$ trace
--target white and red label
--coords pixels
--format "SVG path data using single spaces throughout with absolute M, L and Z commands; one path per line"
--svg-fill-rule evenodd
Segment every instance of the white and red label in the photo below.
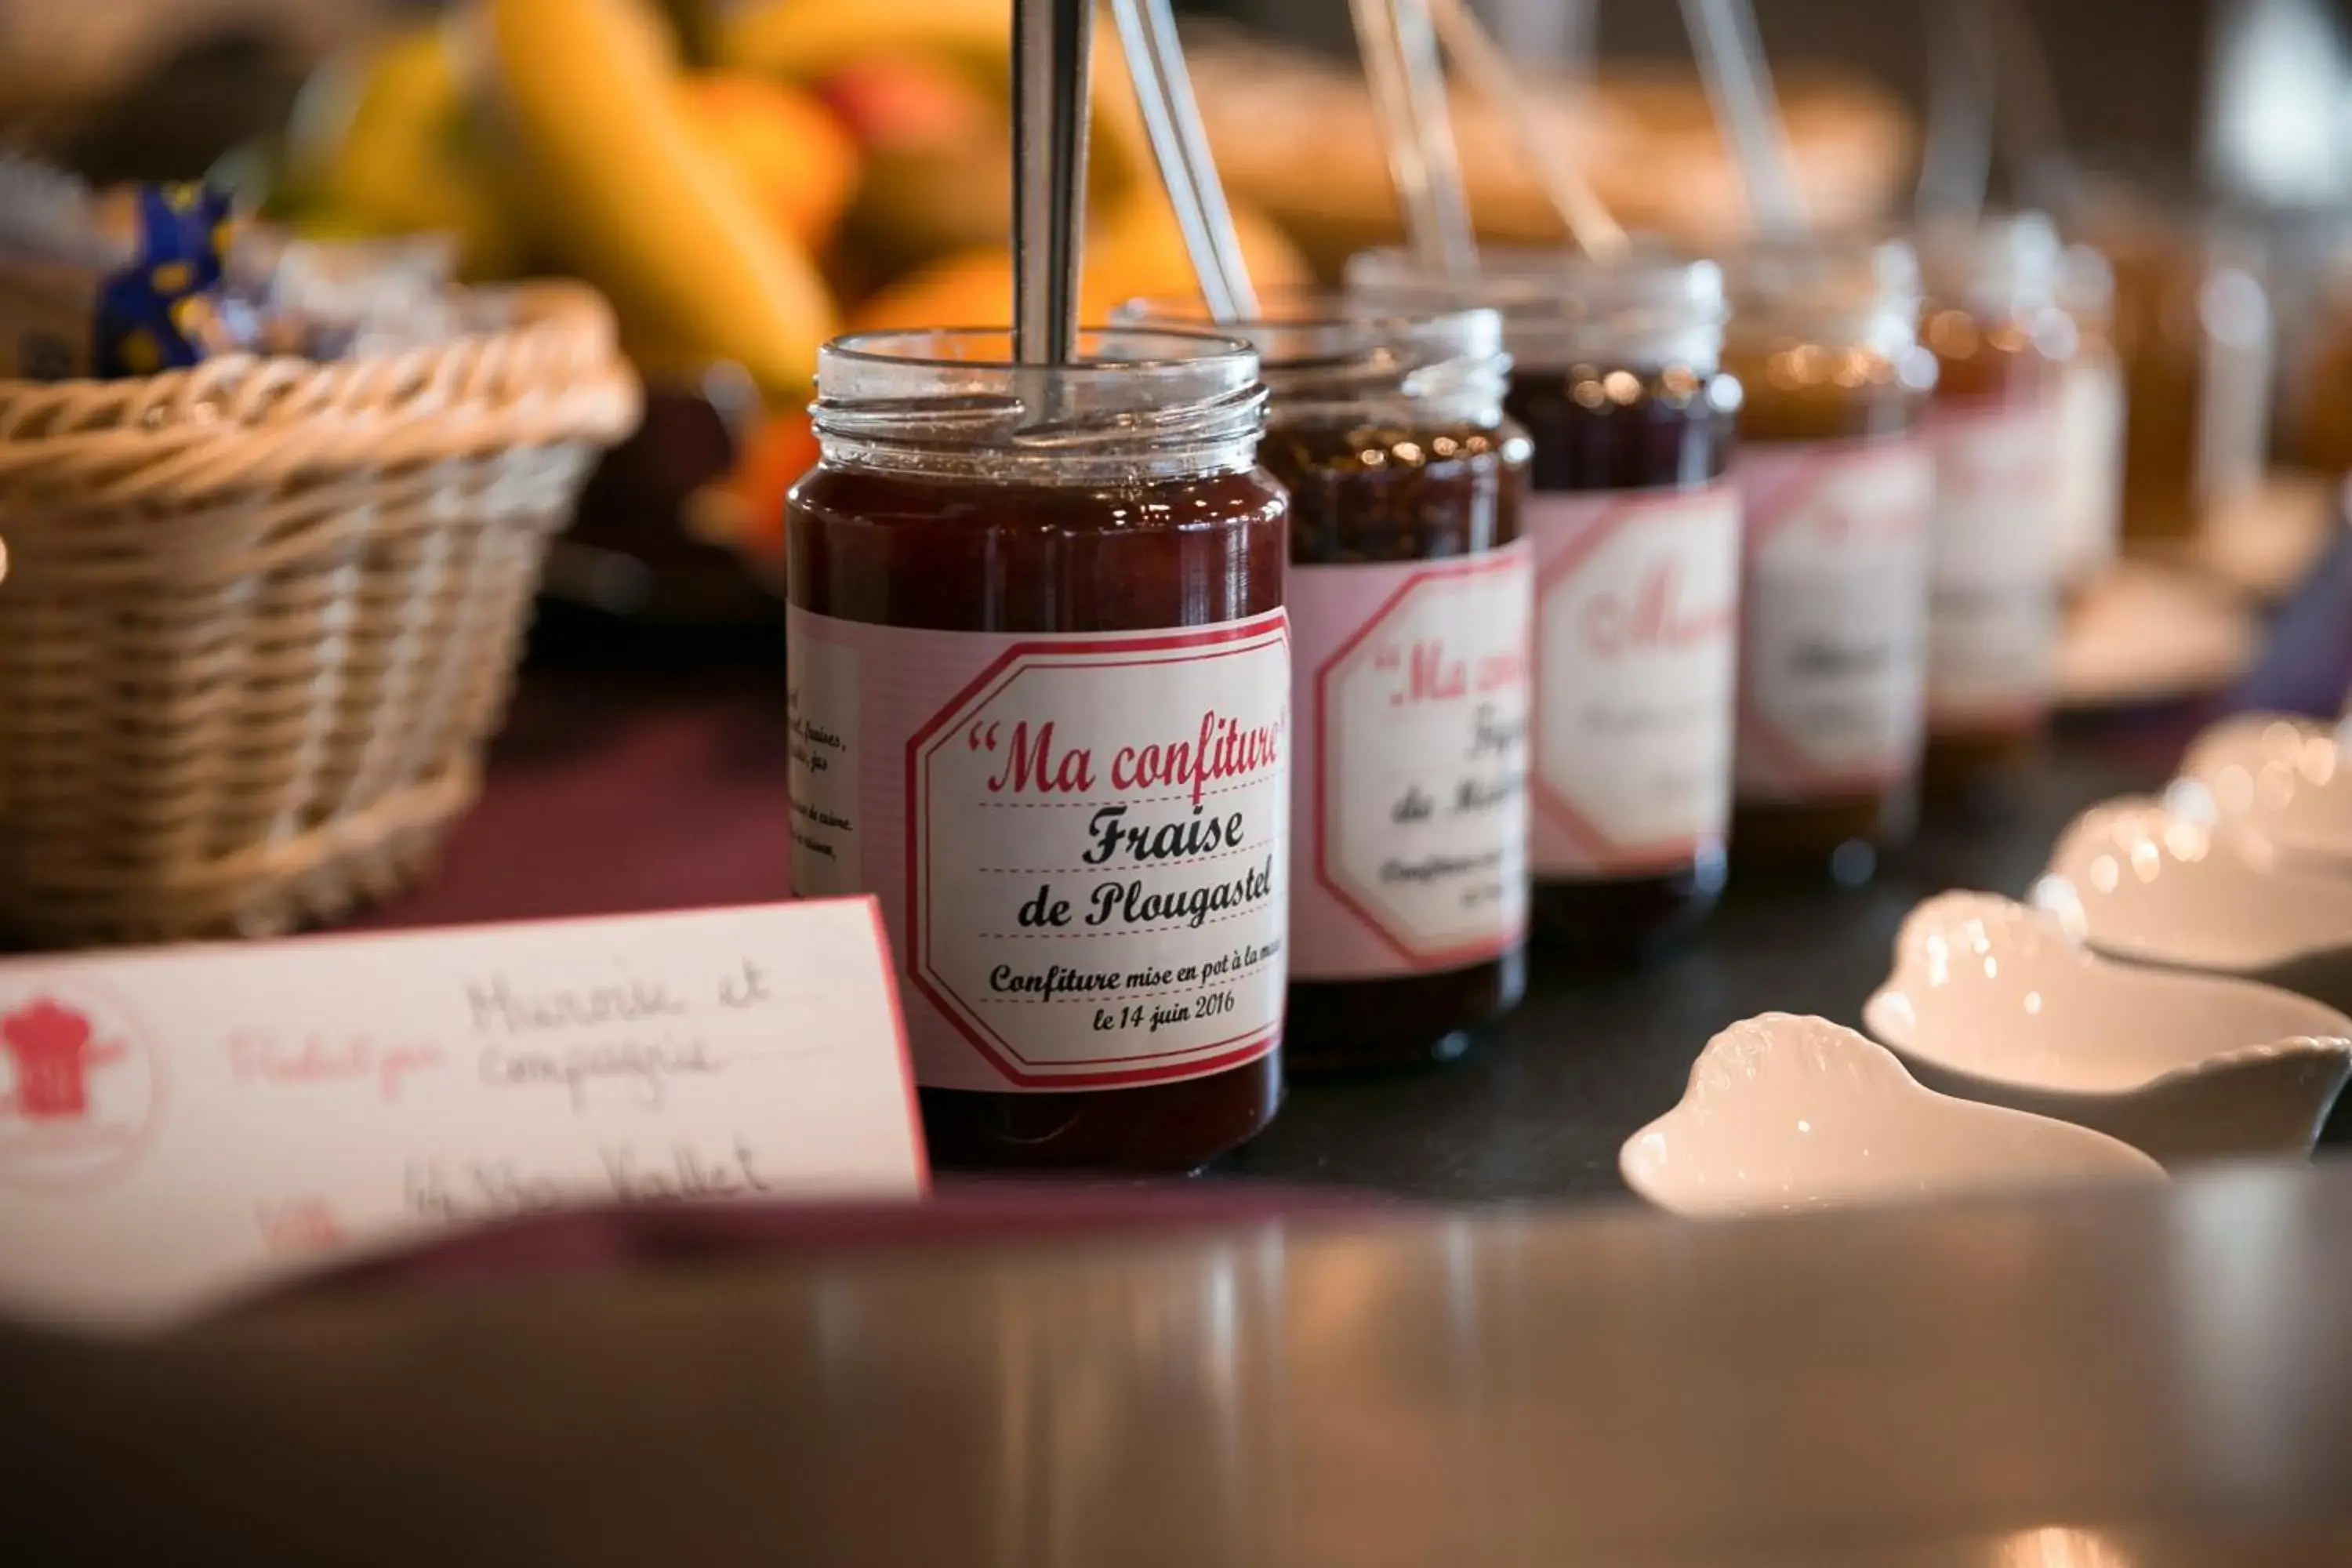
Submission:
M 1933 508 L 1928 713 L 1931 727 L 2010 724 L 2032 719 L 2047 710 L 2054 684 L 2060 608 L 2058 517 L 2062 468 L 2062 433 L 2054 400 L 2027 400 L 2014 403 L 1941 407 L 1930 415 L 1929 432 L 1936 447 L 1936 504 Z
M 1170 1081 L 1227 1069 L 1263 1056 L 1278 1042 L 1286 983 L 1291 745 L 1290 641 L 1283 612 L 1205 627 L 1114 634 L 1008 636 L 872 626 L 791 610 L 788 616 L 794 890 L 803 897 L 869 890 L 880 898 L 903 974 L 909 1035 L 919 1081 L 932 1087 L 1000 1091 L 1075 1089 Z
M 1737 784 L 1743 799 L 1791 802 L 1880 789 L 1914 770 L 1921 746 L 1927 636 L 1929 514 L 1933 504 L 1933 451 L 1923 440 L 1901 439 L 1752 445 L 1742 449 L 1735 468 L 1744 504 L 1745 557 Z
M 239 1294 L 396 1245 L 552 1210 L 702 1202 L 915 1197 L 927 1186 L 924 1152 L 886 942 L 873 901 L 857 900 L 0 961 L 0 1310 L 114 1330 L 170 1325 Z
M 1536 558 L 1536 700 L 1531 857 L 1536 876 L 1585 879 L 1665 870 L 1688 859 L 1700 841 L 1724 832 L 1731 805 L 1739 551 L 1739 499 L 1730 484 L 1705 488 L 1533 496 L 1526 511 Z
M 1521 940 L 1527 918 L 1531 552 L 1524 542 L 1480 554 L 1441 561 L 1293 566 L 1286 593 L 1296 646 L 1295 708 L 1306 742 L 1295 766 L 1290 971 L 1295 979 L 1348 979 L 1439 971 L 1489 961 Z
M 2061 579 L 2069 584 L 2087 582 L 2106 569 L 2119 552 L 2126 405 L 2120 363 L 2113 349 L 2086 348 L 2063 368 L 2059 384 L 2059 424 L 2063 451 L 2058 521 Z

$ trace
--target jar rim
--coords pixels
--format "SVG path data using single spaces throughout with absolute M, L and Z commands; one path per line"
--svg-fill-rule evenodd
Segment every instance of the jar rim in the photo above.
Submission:
M 1406 299 L 1460 301 L 1460 309 L 1485 305 L 1506 312 L 1549 310 L 1572 321 L 1600 321 L 1616 313 L 1684 308 L 1692 325 L 1720 319 L 1727 310 L 1722 269 L 1715 259 L 1646 242 L 1618 259 L 1601 259 L 1565 247 L 1485 246 L 1476 273 L 1457 276 L 1423 265 L 1402 247 L 1386 247 L 1358 252 L 1347 264 L 1349 288 L 1374 300 Z
M 2055 225 L 2041 211 L 2022 210 L 1925 221 L 1918 226 L 1916 241 L 1929 299 L 1984 310 L 2050 305 L 2057 299 L 2063 262 L 2063 248 Z
M 837 338 L 820 348 L 812 422 L 825 460 L 976 476 L 1060 471 L 1114 480 L 1149 473 L 1192 473 L 1248 467 L 1267 398 L 1255 349 L 1241 340 L 1211 332 L 1160 327 L 1098 327 L 1081 331 L 1072 363 L 1034 363 L 1012 358 L 1013 333 L 1003 327 L 898 329 Z
M 1245 319 L 1214 321 L 1197 295 L 1151 295 L 1133 297 L 1114 309 L 1114 322 L 1136 325 L 1171 325 L 1197 321 L 1255 349 L 1264 373 L 1328 368 L 1351 356 L 1402 343 L 1423 344 L 1468 356 L 1492 356 L 1504 353 L 1501 313 L 1488 306 L 1402 308 L 1330 289 L 1305 288 L 1276 290 L 1260 296 L 1260 313 Z M 1294 340 L 1329 345 L 1289 350 L 1276 346 Z M 1286 304 L 1301 307 L 1296 313 L 1280 308 Z
M 1051 370 L 1060 374 L 1089 375 L 1162 369 L 1192 369 L 1239 355 L 1255 359 L 1256 350 L 1244 339 L 1213 331 L 1170 325 L 1114 323 L 1080 329 L 1077 359 L 1052 365 L 1020 361 L 1013 353 L 1013 330 L 1008 327 L 960 326 L 885 329 L 845 334 L 828 341 L 819 349 L 820 369 L 827 360 L 853 365 L 971 373 Z M 917 343 L 964 342 L 992 345 L 998 352 L 983 354 L 952 354 L 891 352 L 894 347 L 910 348 Z M 1113 343 L 1157 344 L 1160 352 L 1105 358 L 1097 351 Z
M 1792 287 L 1815 287 L 1838 283 L 1874 289 L 1891 297 L 1919 290 L 1921 268 L 1916 247 L 1901 234 L 1832 233 L 1785 238 L 1759 237 L 1725 254 L 1726 293 L 1735 315 L 1756 295 Z
M 1458 276 L 1430 267 L 1400 247 L 1360 251 L 1346 265 L 1347 288 L 1353 294 L 1387 306 L 1486 306 L 1500 311 L 1507 347 L 1521 363 L 1546 366 L 1571 361 L 1679 361 L 1712 373 L 1728 313 L 1721 268 L 1714 260 L 1646 240 L 1622 258 L 1600 259 L 1563 247 L 1482 247 L 1478 272 Z
M 1727 328 L 1729 337 L 1752 345 L 1759 337 L 1784 335 L 1810 338 L 1826 344 L 1838 341 L 1870 343 L 1884 350 L 1898 350 L 1915 341 L 1916 319 L 1923 299 L 1921 267 L 1916 247 L 1901 235 L 1850 233 L 1756 239 L 1727 254 L 1724 262 L 1731 314 Z
M 1429 418 L 1484 425 L 1499 424 L 1509 364 L 1499 312 L 1486 307 L 1426 310 L 1396 309 L 1330 290 L 1283 289 L 1259 299 L 1259 314 L 1248 320 L 1216 322 L 1217 329 L 1247 342 L 1257 351 L 1260 374 L 1277 416 L 1286 421 L 1322 417 Z M 1190 319 L 1206 310 L 1197 296 L 1135 298 L 1118 306 L 1114 318 L 1135 321 Z

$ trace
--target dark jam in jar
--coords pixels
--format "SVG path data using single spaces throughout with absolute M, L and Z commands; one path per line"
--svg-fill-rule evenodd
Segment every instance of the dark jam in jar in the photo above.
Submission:
M 1745 504 L 1741 706 L 1732 850 L 1735 866 L 1822 872 L 1851 885 L 1870 876 L 1882 851 L 1907 840 L 1915 826 L 1923 725 L 1933 451 L 1919 432 L 1935 362 L 1916 345 L 1917 265 L 1907 243 L 1759 242 L 1728 264 L 1733 304 L 1724 358 L 1743 386 L 1738 475 Z
M 2063 447 L 2058 404 L 2060 374 L 2074 352 L 2075 330 L 2055 303 L 2063 253 L 2049 223 L 2034 215 L 2015 215 L 1953 229 L 1923 229 L 1919 245 L 1927 284 L 1920 337 L 1939 364 L 1928 427 L 1936 448 L 1925 792 L 1932 801 L 1959 801 L 2026 763 L 2038 751 L 2054 696 L 2061 603 Z
M 1403 1067 L 1456 1056 L 1522 997 L 1526 983 L 1529 567 L 1517 517 L 1529 444 L 1500 412 L 1507 361 L 1492 310 L 1384 317 L 1312 299 L 1289 300 L 1280 319 L 1225 327 L 1258 348 L 1271 402 L 1258 460 L 1292 495 L 1288 603 L 1296 656 L 1293 710 L 1301 741 L 1294 763 L 1291 974 L 1284 1053 L 1291 1073 Z
M 1571 961 L 1612 967 L 1642 957 L 1695 928 L 1720 895 L 1730 805 L 1739 555 L 1738 500 L 1727 479 L 1740 391 L 1718 367 L 1725 310 L 1720 272 L 1710 263 L 1644 256 L 1601 267 L 1551 252 L 1486 251 L 1476 281 L 1455 286 L 1417 272 L 1395 253 L 1371 252 L 1350 264 L 1349 287 L 1369 302 L 1411 300 L 1450 289 L 1471 302 L 1500 308 L 1515 367 L 1505 408 L 1532 439 L 1531 491 L 1524 521 L 1536 571 L 1534 756 L 1531 763 L 1533 912 L 1536 930 Z
M 899 967 L 927 1141 L 940 1164 L 1189 1169 L 1262 1130 L 1278 1108 L 1288 804 L 1288 651 L 1283 619 L 1286 498 L 1252 461 L 1263 402 L 1246 346 L 1193 333 L 1118 330 L 1087 336 L 1077 365 L 1013 367 L 1003 332 L 890 333 L 840 341 L 821 358 L 817 419 L 824 461 L 793 489 L 788 510 L 794 891 L 879 896 Z

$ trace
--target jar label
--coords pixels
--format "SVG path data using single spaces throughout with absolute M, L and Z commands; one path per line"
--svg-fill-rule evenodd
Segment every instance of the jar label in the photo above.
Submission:
M 1936 447 L 1936 503 L 1933 510 L 1928 711 L 1930 728 L 2003 728 L 2032 722 L 2048 708 L 2054 683 L 2059 620 L 2057 520 L 2060 431 L 2052 401 L 2031 399 L 2009 404 L 1945 406 L 1931 413 L 1928 428 Z
M 1527 921 L 1530 552 L 1524 541 L 1491 552 L 1444 560 L 1291 567 L 1286 594 L 1297 641 L 1293 709 L 1300 716 L 1303 747 L 1295 763 L 1290 970 L 1294 978 L 1340 979 L 1443 971 L 1489 961 L 1521 941 Z
M 2059 425 L 2062 454 L 2058 528 L 2062 582 L 2077 583 L 2095 576 L 2114 561 L 2120 544 L 2126 403 L 2120 363 L 2111 350 L 2085 351 L 2066 365 L 2060 383 Z
M 1739 549 L 1739 499 L 1730 483 L 1702 488 L 1530 497 L 1527 513 L 1537 570 L 1536 703 L 1531 859 L 1538 878 L 1591 879 L 1664 872 L 1690 860 L 1703 841 L 1723 834 L 1730 810 Z
M 1005 1092 L 1144 1086 L 1223 1071 L 1265 1055 L 1278 1041 L 1286 987 L 1291 690 L 1289 637 L 1283 611 L 1208 626 L 1118 634 L 1015 636 L 890 627 L 792 610 L 787 622 L 794 892 L 802 896 L 877 894 L 894 943 L 918 1079 L 928 1087 Z
M 2190 494 L 2192 510 L 2242 494 L 2260 486 L 2264 472 L 2276 355 L 2275 327 L 2263 285 L 2243 269 L 2223 264 L 2206 276 L 2198 296 L 2199 362 Z
M 1933 495 L 1933 451 L 1922 439 L 1899 439 L 1745 446 L 1734 468 L 1745 508 L 1745 566 L 1737 783 L 1745 800 L 1792 801 L 1875 793 L 1912 773 L 1920 752 L 1927 629 L 1928 522 Z

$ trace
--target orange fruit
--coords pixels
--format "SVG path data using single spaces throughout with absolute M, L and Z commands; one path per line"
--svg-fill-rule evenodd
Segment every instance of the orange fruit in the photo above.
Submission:
M 819 452 L 809 416 L 803 411 L 771 416 L 751 434 L 729 477 L 726 484 L 740 517 L 739 548 L 763 556 L 782 555 L 785 496 L 793 483 L 816 464 Z
M 1089 325 L 1106 322 L 1116 307 L 1135 297 L 1197 297 L 1197 286 L 1175 217 L 1163 194 L 1156 190 L 1114 205 L 1088 235 L 1082 254 L 1081 320 Z M 986 245 L 951 254 L 893 281 L 850 312 L 850 329 L 858 331 L 950 326 L 1004 326 L 1011 321 L 1013 278 L 1009 252 L 1003 245 Z M 1234 209 L 1235 226 L 1254 284 L 1266 297 L 1299 289 L 1312 283 L 1311 274 L 1296 247 L 1277 226 L 1245 208 Z
M 850 311 L 848 325 L 853 331 L 911 330 L 942 327 L 1003 327 L 1010 322 L 1013 290 L 1012 265 L 1008 250 L 1002 245 L 990 245 L 952 254 L 896 279 Z
M 827 242 L 855 192 L 860 174 L 860 155 L 854 137 L 830 109 L 814 95 L 746 72 L 716 71 L 688 76 L 682 85 L 681 102 L 691 127 L 748 183 L 760 205 L 772 214 L 782 230 L 814 250 Z

